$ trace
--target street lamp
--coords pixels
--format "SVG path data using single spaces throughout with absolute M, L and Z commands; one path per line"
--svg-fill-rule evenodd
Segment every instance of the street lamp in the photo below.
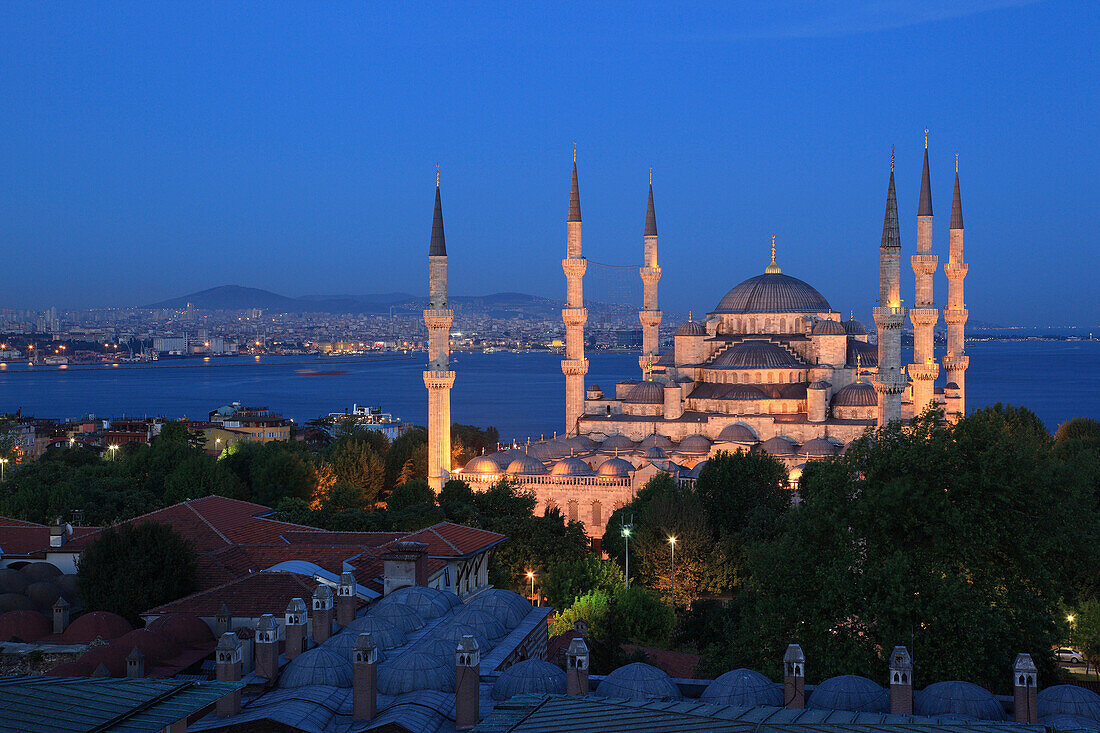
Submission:
M 118 444 L 113 444 L 108 447 L 113 460 L 117 460 L 117 452 L 119 447 Z
M 531 589 L 530 594 L 533 600 L 535 597 L 534 582 L 536 573 L 533 571 L 527 571 L 526 575 L 530 582 Z
M 4 481 L 4 476 L 6 465 L 10 460 L 6 458 L 0 458 L 0 481 Z
M 675 549 L 676 537 L 671 535 L 668 539 L 671 549 L 671 580 L 670 599 L 674 608 L 675 605 L 674 595 L 675 579 Z
M 629 541 L 633 524 L 633 516 L 630 524 L 623 523 L 622 528 L 622 536 L 624 537 L 625 545 L 625 588 L 629 590 Z

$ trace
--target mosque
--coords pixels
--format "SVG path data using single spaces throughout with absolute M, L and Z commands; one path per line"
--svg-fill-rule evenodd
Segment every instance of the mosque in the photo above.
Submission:
M 446 254 L 438 180 L 430 252 L 430 304 L 424 315 L 429 331 L 429 366 L 423 377 L 429 392 L 429 482 L 437 491 L 449 477 L 464 479 L 477 490 L 506 477 L 536 493 L 540 508 L 559 507 L 569 519 L 584 522 L 590 537 L 601 537 L 611 511 L 629 502 L 637 489 L 660 471 L 692 483 L 709 457 L 719 451 L 751 450 L 768 453 L 786 465 L 794 489 L 806 461 L 837 455 L 867 430 L 897 420 L 907 421 L 933 404 L 944 410 L 950 422 L 965 414 L 965 327 L 963 225 L 957 160 L 950 224 L 949 255 L 943 269 L 948 281 L 946 351 L 937 363 L 932 332 L 940 313 L 933 300 L 933 279 L 939 260 L 933 252 L 931 187 L 926 133 L 922 181 L 918 205 L 916 252 L 910 258 L 915 277 L 913 308 L 904 308 L 900 290 L 901 243 L 892 158 L 880 250 L 880 295 L 873 314 L 877 339 L 871 343 L 867 327 L 851 317 L 845 320 L 814 286 L 783 271 L 773 255 L 763 272 L 734 285 L 702 319 L 690 318 L 676 329 L 673 346 L 661 354 L 657 333 L 663 316 L 658 304 L 658 237 L 651 179 L 643 237 L 640 379 L 623 379 L 608 389 L 584 383 L 589 361 L 585 358 L 583 281 L 587 262 L 582 252 L 580 195 L 575 151 L 567 223 L 566 257 L 561 261 L 566 278 L 564 375 L 566 384 L 564 435 L 474 458 L 457 472 L 451 468 L 449 392 L 456 375 L 448 366 L 449 330 L 453 312 L 446 306 Z M 914 360 L 905 369 L 901 363 L 901 328 L 907 315 L 914 331 Z M 942 367 L 945 387 L 935 387 Z

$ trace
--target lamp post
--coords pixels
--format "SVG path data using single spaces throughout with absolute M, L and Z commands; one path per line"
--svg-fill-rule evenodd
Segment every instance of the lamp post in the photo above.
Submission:
M 671 535 L 668 539 L 671 549 L 671 576 L 670 601 L 673 607 L 675 606 L 674 592 L 675 584 L 675 549 L 676 537 Z
M 624 523 L 622 527 L 622 535 L 625 541 L 625 588 L 629 590 L 629 541 L 632 529 L 633 523 L 632 520 L 630 524 Z
M 536 575 L 534 571 L 528 571 L 526 574 L 528 579 L 530 582 L 530 594 L 532 599 L 535 600 L 534 580 Z
M 6 467 L 7 462 L 8 464 L 9 459 L 5 458 L 0 458 L 0 481 L 3 481 Z
M 117 452 L 119 447 L 118 444 L 113 444 L 107 447 L 110 453 L 112 460 L 117 460 Z

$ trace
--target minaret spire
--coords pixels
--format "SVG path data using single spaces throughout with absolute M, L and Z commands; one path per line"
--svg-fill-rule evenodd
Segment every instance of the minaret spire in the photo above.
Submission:
M 446 256 L 446 250 L 443 219 L 440 188 L 440 177 L 439 168 L 437 165 L 436 170 L 436 181 L 435 204 L 431 237 L 430 241 L 429 256 Z
M 662 317 L 658 301 L 658 285 L 661 275 L 661 269 L 657 261 L 657 245 L 658 241 L 652 183 L 652 168 L 650 168 L 649 189 L 643 239 L 644 239 L 643 264 L 639 271 L 643 286 L 643 302 L 639 317 L 642 327 L 642 351 L 639 357 L 639 363 L 644 379 L 649 379 L 654 365 L 659 357 L 659 327 Z
M 449 366 L 449 333 L 453 320 L 453 310 L 448 308 L 447 273 L 447 256 L 445 243 L 438 167 L 437 165 L 434 215 L 429 250 L 429 304 L 423 314 L 428 333 L 428 364 L 423 376 L 428 395 L 428 484 L 434 491 L 439 492 L 447 479 L 451 461 L 451 433 L 450 392 L 456 376 Z
M 574 143 L 574 155 L 567 226 L 567 257 L 561 261 L 567 283 L 567 298 L 562 314 L 566 332 L 566 353 L 562 363 L 562 370 L 566 380 L 566 435 L 577 435 L 580 417 L 584 414 L 584 376 L 588 370 L 588 363 L 584 353 L 584 326 L 587 320 L 587 312 L 583 304 L 583 277 L 586 270 L 587 262 L 582 253 L 580 198 L 576 158 L 576 143 Z
M 891 165 L 882 237 L 880 245 L 880 289 L 879 306 L 872 311 L 878 334 L 879 367 L 874 383 L 879 402 L 877 423 L 881 428 L 890 422 L 901 418 L 900 406 L 902 393 L 905 387 L 905 379 L 900 366 L 900 331 L 904 318 L 904 309 L 901 304 L 900 293 L 900 233 L 898 221 L 894 174 L 893 149 L 891 155 Z
M 944 319 L 947 325 L 946 353 L 943 359 L 943 365 L 946 376 L 947 417 L 954 422 L 965 415 L 965 374 L 970 359 L 965 352 L 965 326 L 968 316 L 964 296 L 964 282 L 968 267 L 963 258 L 964 231 L 958 165 L 958 156 L 956 156 L 956 169 L 950 227 L 949 259 L 944 268 L 948 283 L 948 295 L 947 306 L 944 311 Z
M 574 141 L 573 158 L 573 166 L 569 205 L 569 209 L 568 222 L 581 222 L 581 217 L 579 187 L 576 160 L 576 144 Z
M 925 146 L 921 186 L 918 207 L 918 216 L 933 216 L 932 207 L 928 151 L 927 142 L 927 131 L 926 129 Z
M 918 213 L 916 254 L 911 256 L 911 264 L 915 277 L 915 295 L 913 305 L 909 312 L 914 332 L 913 362 L 908 369 L 909 377 L 912 381 L 912 398 L 914 415 L 919 415 L 935 400 L 934 383 L 939 373 L 939 367 L 934 354 L 934 328 L 940 314 L 934 303 L 934 275 L 938 268 L 938 258 L 933 252 L 933 218 L 930 179 L 927 130 L 926 128 L 922 177 Z

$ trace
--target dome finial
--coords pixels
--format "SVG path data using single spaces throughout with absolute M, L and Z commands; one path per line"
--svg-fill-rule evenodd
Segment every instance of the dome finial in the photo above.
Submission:
M 778 274 L 782 272 L 776 262 L 775 255 L 775 236 L 773 233 L 771 243 L 771 261 L 764 272 L 767 274 Z
M 955 172 L 958 173 L 959 169 L 959 155 L 960 154 L 956 153 L 955 158 L 956 158 L 955 165 Z
M 436 166 L 436 183 L 438 189 L 440 185 L 440 166 L 438 163 Z
M 928 147 L 928 139 L 929 129 L 925 127 L 924 132 L 924 144 L 926 150 Z
M 649 181 L 650 185 L 652 185 L 653 179 L 653 169 L 651 166 L 649 169 Z
M 688 318 L 689 323 L 692 322 L 692 312 L 693 311 L 689 310 L 689 320 Z
M 577 157 L 577 144 L 575 140 L 573 142 L 573 161 L 575 164 Z

